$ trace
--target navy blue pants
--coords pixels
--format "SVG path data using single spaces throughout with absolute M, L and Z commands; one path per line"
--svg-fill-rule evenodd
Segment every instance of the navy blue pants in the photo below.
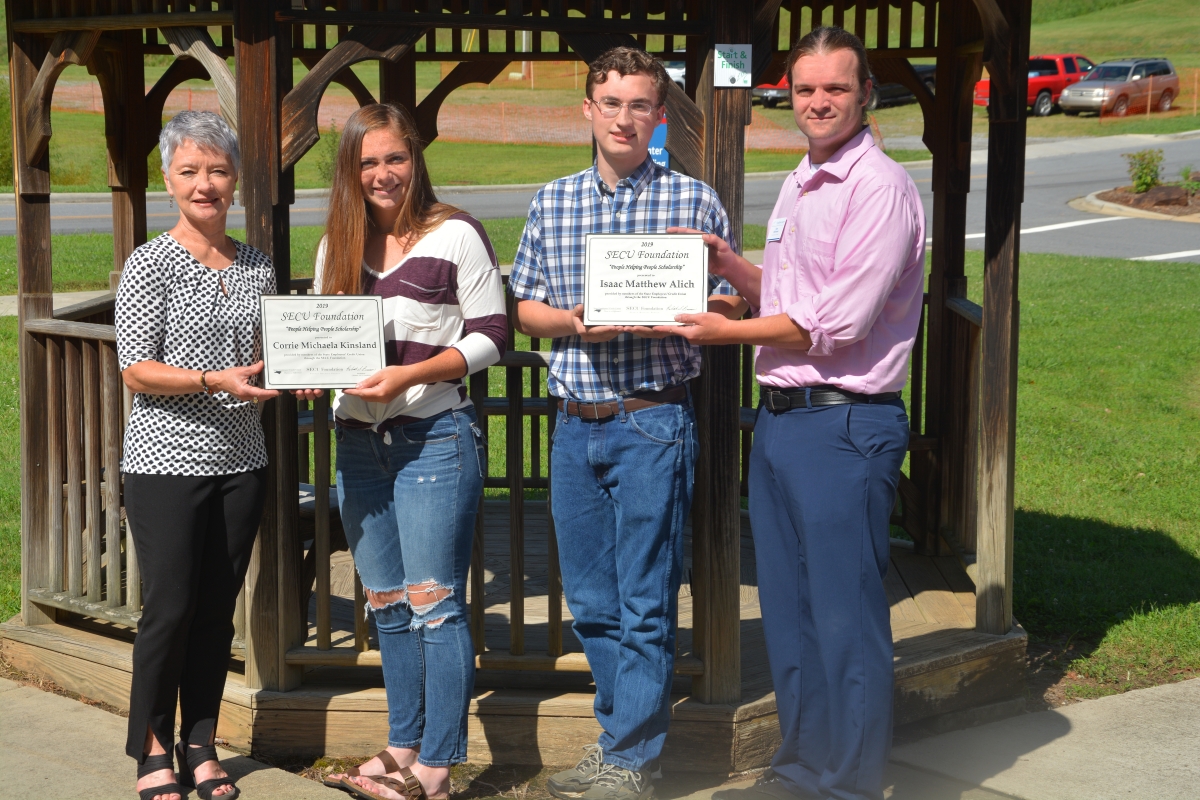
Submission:
M 886 403 L 797 408 L 779 413 L 759 407 L 750 462 L 749 497 L 761 605 L 768 657 L 776 695 L 782 742 L 771 767 L 801 798 L 882 799 L 882 773 L 890 752 L 893 696 L 893 650 L 888 603 L 883 582 L 889 563 L 889 519 L 909 438 L 908 420 L 902 400 Z

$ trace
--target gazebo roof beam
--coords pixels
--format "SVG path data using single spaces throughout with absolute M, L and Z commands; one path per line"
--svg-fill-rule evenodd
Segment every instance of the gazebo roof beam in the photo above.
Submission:
M 645 34 L 658 35 L 706 35 L 707 23 L 702 20 L 640 20 L 582 17 L 515 15 L 346 11 L 325 11 L 290 9 L 276 12 L 276 22 L 291 24 L 357 25 L 384 26 L 415 26 L 496 30 L 539 31 L 566 33 Z
M 123 14 L 71 17 L 51 17 L 15 20 L 10 24 L 13 31 L 31 33 L 52 33 L 75 30 L 106 30 L 110 31 L 175 27 L 195 27 L 228 26 L 233 24 L 235 14 L 231 11 L 210 12 Z

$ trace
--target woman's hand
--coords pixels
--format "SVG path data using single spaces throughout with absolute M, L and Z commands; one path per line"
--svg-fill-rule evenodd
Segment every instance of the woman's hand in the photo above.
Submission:
M 387 403 L 399 396 L 418 382 L 414 378 L 412 367 L 406 366 L 392 366 L 386 367 L 360 382 L 354 388 L 342 390 L 344 394 L 356 396 L 370 402 Z
M 250 382 L 252 377 L 262 372 L 265 363 L 261 360 L 252 366 L 244 367 L 234 367 L 224 370 L 207 373 L 206 382 L 213 393 L 220 391 L 226 392 L 243 401 L 255 401 L 264 400 L 280 396 L 278 391 L 259 388 Z

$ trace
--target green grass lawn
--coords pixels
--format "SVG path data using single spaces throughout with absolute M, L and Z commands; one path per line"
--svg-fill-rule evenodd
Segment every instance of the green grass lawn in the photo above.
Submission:
M 1200 269 L 1194 264 L 1164 262 L 1153 267 L 1130 261 L 1027 254 L 1022 257 L 1015 545 L 1015 615 L 1037 641 L 1074 644 L 1076 680 L 1067 693 L 1085 697 L 1164 682 L 1200 668 L 1200 453 L 1196 445 L 1200 438 Z M 980 300 L 981 253 L 968 251 L 974 299 Z
M 1034 17 L 1038 18 L 1038 6 L 1082 7 L 1096 8 L 1094 12 L 1035 24 L 1031 31 L 1031 52 L 1079 52 L 1098 60 L 1135 56 L 1168 56 L 1177 67 L 1200 67 L 1200 49 L 1195 45 L 1200 39 L 1200 6 L 1191 0 L 1035 0 Z
M 96 290 L 108 288 L 108 275 L 112 268 L 112 234 L 52 234 L 51 249 L 54 264 L 53 289 L 58 292 Z M 323 230 L 322 226 L 304 226 L 291 228 L 292 262 L 292 277 L 312 277 L 316 250 Z M 484 227 L 502 264 L 512 263 L 525 223 L 524 217 L 483 220 Z M 17 270 L 15 237 L 0 237 L 0 295 L 16 294 Z M 765 226 L 747 225 L 744 232 L 746 250 L 760 249 L 765 246 Z M 245 240 L 245 230 L 231 228 L 229 235 L 241 241 Z
M 592 163 L 591 147 L 585 146 L 516 145 L 435 141 L 426 151 L 428 169 L 435 185 L 479 185 L 543 183 L 586 168 Z M 52 111 L 51 166 L 52 190 L 58 192 L 108 192 L 106 155 L 102 115 L 84 111 Z M 328 184 L 322 177 L 322 163 L 332 163 L 332 150 L 322 139 L 297 164 L 295 170 L 296 187 L 300 189 L 326 188 Z M 793 169 L 803 154 L 798 152 L 749 151 L 746 155 L 746 172 L 756 172 Z M 159 153 L 156 147 L 148 159 L 149 187 L 150 191 L 163 191 Z M 918 153 L 905 159 L 903 151 L 893 154 L 899 161 L 927 157 Z M 0 187 L 0 192 L 11 192 L 11 188 Z
M 1173 680 L 1200 671 L 1200 455 L 1195 444 L 1200 438 L 1200 272 L 1194 264 L 1147 263 L 1026 253 L 1022 260 L 1022 296 L 1015 537 L 1015 616 L 1038 643 L 1072 644 L 1073 696 L 1090 696 Z M 0 317 L 0 431 L 0 555 L 0 619 L 16 613 L 19 579 L 16 319 Z M 967 252 L 973 299 L 980 299 L 981 254 Z M 501 425 L 492 425 L 492 474 L 503 471 Z M 488 378 L 492 394 L 503 395 L 503 371 L 496 368 Z

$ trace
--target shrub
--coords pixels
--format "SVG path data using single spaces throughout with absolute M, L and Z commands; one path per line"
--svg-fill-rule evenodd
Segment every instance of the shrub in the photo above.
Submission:
M 1190 164 L 1182 168 L 1180 175 L 1181 180 L 1179 184 L 1189 191 L 1190 196 L 1200 194 L 1200 173 L 1193 171 L 1193 166 Z
M 1128 164 L 1128 170 L 1135 193 L 1143 193 L 1161 183 L 1161 167 L 1164 156 L 1163 149 L 1149 149 L 1123 155 Z
M 334 119 L 331 123 L 330 130 L 321 137 L 319 144 L 320 150 L 318 154 L 317 168 L 322 180 L 327 186 L 331 186 L 335 169 L 337 156 L 341 135 Z

